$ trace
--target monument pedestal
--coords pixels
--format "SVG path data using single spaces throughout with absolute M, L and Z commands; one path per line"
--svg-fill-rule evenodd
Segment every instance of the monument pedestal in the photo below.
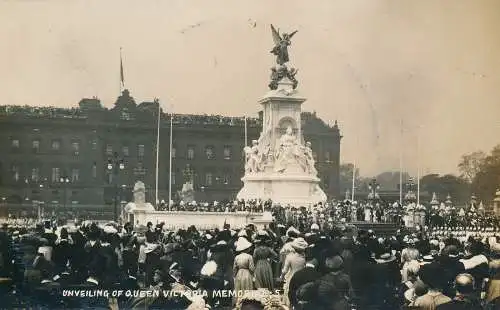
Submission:
M 252 175 L 248 175 L 242 178 L 244 185 L 237 197 L 239 199 L 249 200 L 258 197 L 263 200 L 267 200 L 271 199 L 274 203 L 284 206 L 301 207 L 301 206 L 308 207 L 318 203 L 326 201 L 327 197 L 323 191 L 319 186 L 320 181 L 317 177 L 309 175 L 272 173 L 273 174 L 263 173 L 259 173 Z

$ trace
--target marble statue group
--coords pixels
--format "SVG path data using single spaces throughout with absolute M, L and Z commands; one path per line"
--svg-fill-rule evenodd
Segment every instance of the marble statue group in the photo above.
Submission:
M 291 126 L 289 126 L 284 134 L 278 139 L 277 144 L 273 152 L 270 147 L 265 143 L 271 139 L 266 139 L 266 134 L 261 135 L 260 141 L 252 140 L 252 147 L 245 147 L 246 161 L 245 169 L 246 173 L 255 173 L 265 171 L 265 167 L 274 167 L 275 172 L 284 173 L 291 165 L 298 164 L 302 172 L 311 175 L 316 175 L 317 171 L 314 166 L 315 162 L 314 160 L 310 142 L 306 142 L 303 146 L 294 134 Z

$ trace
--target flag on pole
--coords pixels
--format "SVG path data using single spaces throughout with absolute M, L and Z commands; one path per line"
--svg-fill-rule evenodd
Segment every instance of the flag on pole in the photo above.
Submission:
M 122 52 L 121 54 L 122 48 L 120 48 L 120 77 L 121 85 L 124 89 L 124 74 L 122 58 Z

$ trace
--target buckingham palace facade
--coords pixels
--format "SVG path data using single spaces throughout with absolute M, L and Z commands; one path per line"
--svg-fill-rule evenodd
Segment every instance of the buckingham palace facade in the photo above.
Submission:
M 148 201 L 154 202 L 154 191 L 156 179 L 156 158 L 158 101 L 136 103 L 128 90 L 124 90 L 111 109 L 104 108 L 98 98 L 81 99 L 78 107 L 68 109 L 48 107 L 18 106 L 0 106 L 0 203 L 26 205 L 34 201 L 69 207 L 81 205 L 110 205 L 119 190 L 120 200 L 129 201 L 134 183 L 140 179 L 146 184 Z M 201 201 L 221 201 L 234 198 L 242 185 L 241 178 L 244 172 L 245 119 L 241 117 L 175 114 L 171 115 L 162 110 L 160 117 L 160 136 L 158 188 L 159 200 L 168 201 L 170 140 L 170 123 L 172 119 L 172 191 L 175 197 L 188 175 L 192 176 L 197 199 Z M 331 199 L 339 195 L 340 134 L 337 124 L 329 126 L 314 113 L 302 113 L 302 126 L 305 139 L 311 142 L 322 187 Z M 247 118 L 247 142 L 257 138 L 261 130 L 261 118 Z M 107 169 L 120 163 L 120 169 Z

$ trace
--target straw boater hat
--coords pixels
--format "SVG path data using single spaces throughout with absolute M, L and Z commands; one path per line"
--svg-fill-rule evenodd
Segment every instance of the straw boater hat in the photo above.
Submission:
M 241 237 L 237 240 L 236 244 L 236 248 L 235 251 L 237 252 L 241 252 L 246 250 L 250 248 L 252 245 L 246 238 L 242 237 Z

